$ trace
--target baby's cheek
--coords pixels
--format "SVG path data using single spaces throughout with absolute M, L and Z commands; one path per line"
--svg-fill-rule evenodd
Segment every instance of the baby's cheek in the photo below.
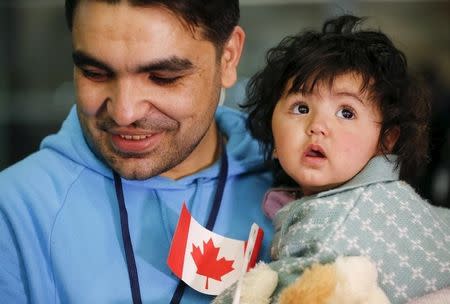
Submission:
M 361 148 L 361 144 L 363 141 L 364 137 L 354 133 L 350 132 L 342 132 L 339 138 L 339 147 L 337 148 L 343 152 L 352 154 L 353 153 Z
M 345 165 L 354 168 L 358 171 L 360 169 L 375 155 L 374 147 L 377 146 L 373 144 L 369 134 L 356 133 L 358 134 L 348 132 L 346 133 L 342 133 L 340 138 L 338 147 L 334 147 L 336 152 L 341 154 L 345 159 Z

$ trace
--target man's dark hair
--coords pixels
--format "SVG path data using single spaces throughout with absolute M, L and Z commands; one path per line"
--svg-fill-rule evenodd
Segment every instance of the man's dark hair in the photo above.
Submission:
M 240 16 L 239 5 L 239 0 L 92 0 L 104 2 L 111 4 L 117 4 L 124 1 L 136 6 L 146 6 L 159 5 L 169 10 L 184 20 L 191 30 L 200 27 L 205 39 L 212 42 L 216 47 L 220 49 L 228 39 L 236 25 L 238 24 Z M 80 0 L 65 0 L 65 14 L 68 27 L 72 31 L 75 12 Z
M 286 37 L 275 47 L 269 50 L 266 57 L 266 66 L 251 78 L 247 87 L 248 100 L 243 107 L 249 110 L 249 128 L 253 136 L 261 142 L 266 158 L 274 167 L 276 184 L 296 185 L 294 181 L 285 174 L 277 160 L 271 160 L 274 146 L 274 142 L 271 124 L 274 108 L 284 92 L 291 93 L 296 92 L 311 93 L 319 81 L 331 84 L 336 77 L 345 73 L 355 73 L 361 76 L 363 80 L 361 90 L 367 90 L 372 101 L 376 103 L 382 114 L 380 149 L 386 154 L 385 142 L 388 131 L 398 127 L 400 135 L 391 153 L 398 155 L 397 165 L 401 164 L 400 177 L 411 182 L 418 170 L 428 159 L 428 122 L 430 107 L 427 91 L 408 73 L 406 56 L 393 45 L 392 41 L 383 33 L 379 31 L 359 29 L 363 19 L 348 14 L 325 22 L 321 31 L 305 31 L 293 36 Z M 292 85 L 288 88 L 289 80 L 292 80 Z

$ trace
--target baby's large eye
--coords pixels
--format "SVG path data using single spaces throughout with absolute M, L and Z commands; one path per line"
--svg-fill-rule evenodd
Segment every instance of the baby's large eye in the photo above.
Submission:
M 295 105 L 294 105 L 292 110 L 294 114 L 305 114 L 309 113 L 309 107 L 307 105 L 303 104 L 297 104 Z
M 353 110 L 348 108 L 341 108 L 336 114 L 336 116 L 344 119 L 351 120 L 355 118 L 355 114 Z

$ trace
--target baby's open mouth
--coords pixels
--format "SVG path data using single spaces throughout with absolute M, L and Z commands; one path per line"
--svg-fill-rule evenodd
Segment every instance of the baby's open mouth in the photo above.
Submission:
M 306 155 L 310 157 L 318 157 L 323 158 L 326 156 L 320 151 L 319 151 L 312 150 L 308 151 Z
M 305 154 L 305 156 L 309 157 L 320 158 L 326 158 L 324 151 L 321 146 L 315 145 L 310 145 L 307 150 Z

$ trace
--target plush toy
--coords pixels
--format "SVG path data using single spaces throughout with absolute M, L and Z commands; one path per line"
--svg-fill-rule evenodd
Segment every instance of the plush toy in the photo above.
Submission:
M 270 304 L 270 298 L 276 287 L 278 282 L 278 276 L 276 272 L 270 268 L 266 263 L 260 262 L 245 275 L 242 284 L 242 290 L 239 304 Z
M 381 304 L 390 303 L 388 299 L 382 290 L 377 284 L 377 271 L 375 266 L 369 258 L 361 256 L 354 256 L 352 257 L 338 257 L 334 263 L 324 264 L 314 264 L 303 272 L 303 274 L 293 283 L 282 291 L 279 298 L 279 304 L 364 304 Z M 277 274 L 264 263 L 260 263 L 244 277 L 240 303 L 243 304 L 265 304 L 270 303 L 270 296 L 276 287 L 277 283 Z

